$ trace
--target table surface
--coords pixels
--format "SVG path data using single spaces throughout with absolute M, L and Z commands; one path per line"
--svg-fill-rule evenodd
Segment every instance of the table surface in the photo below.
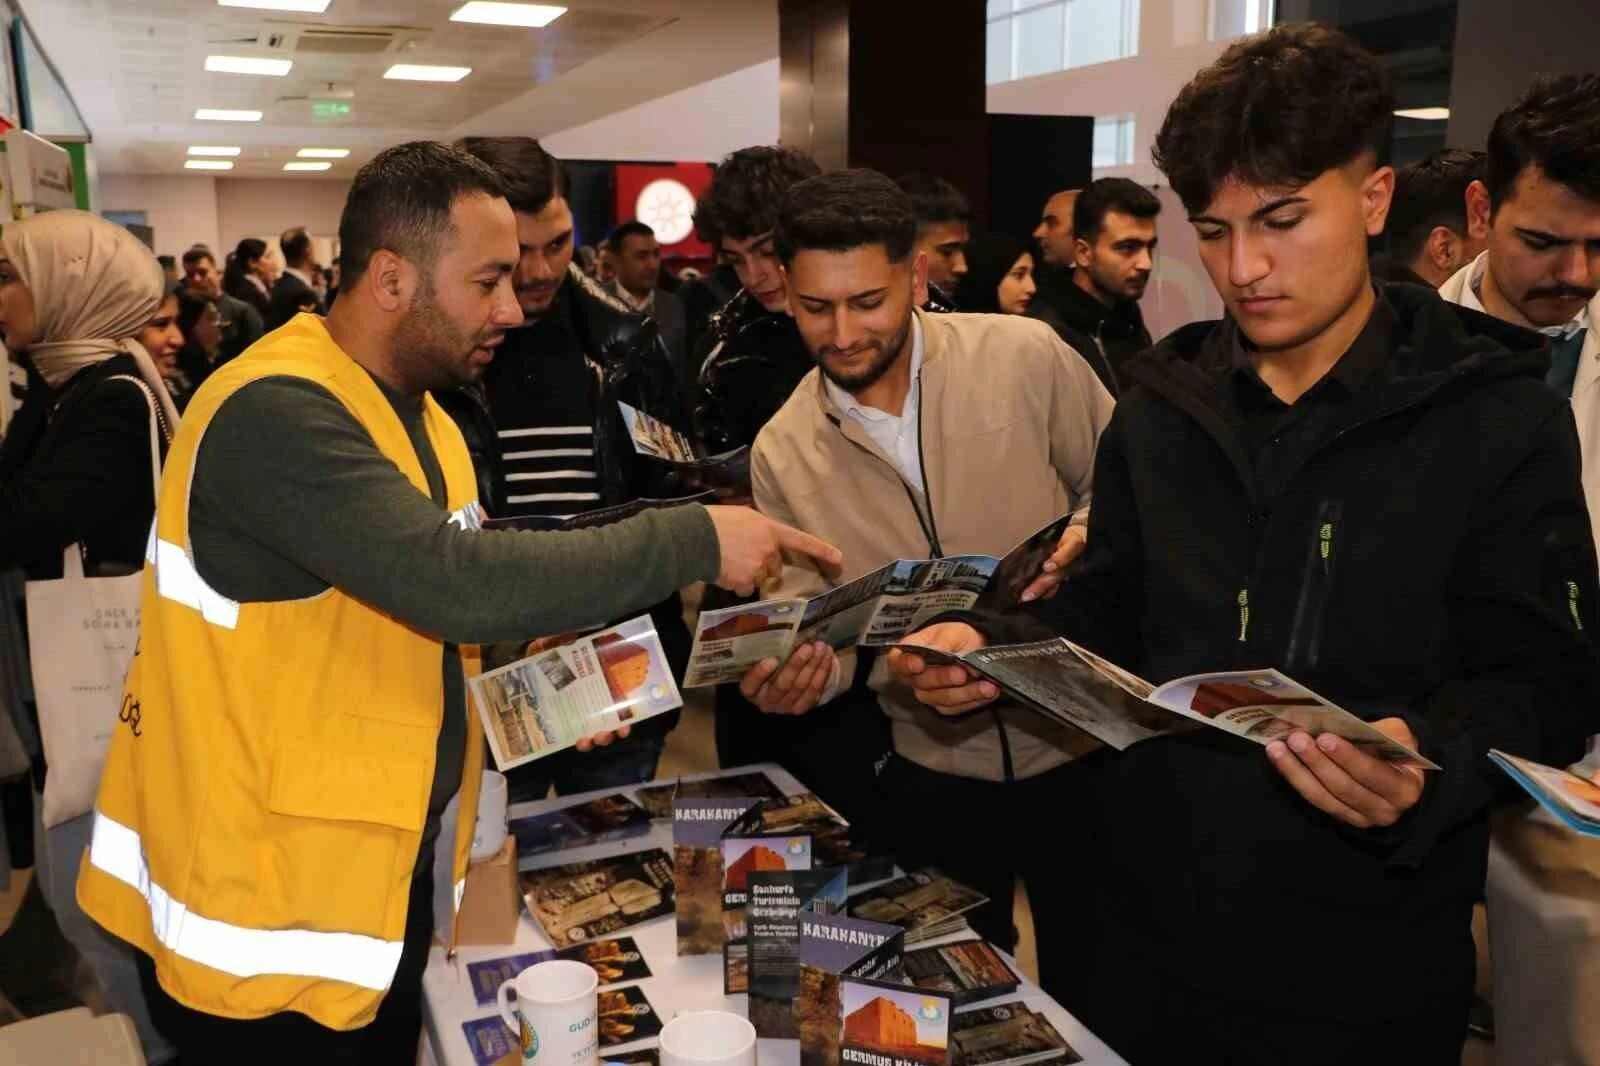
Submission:
M 450 960 L 436 943 L 423 978 L 426 1031 L 425 1066 L 474 1066 L 475 1061 L 462 1028 L 464 1022 L 497 1015 L 494 1005 L 479 1007 L 467 978 L 467 963 L 549 949 L 552 945 L 524 909 L 513 945 L 462 947 Z M 742 1016 L 746 1015 L 746 996 L 722 994 L 722 955 L 679 957 L 676 952 L 676 928 L 671 914 L 613 934 L 634 938 L 653 976 L 637 983 L 665 1023 L 684 1010 L 724 1009 Z M 987 1003 L 1021 1000 L 1034 1010 L 1045 1015 L 1088 1066 L 1127 1066 L 1122 1059 L 1026 978 L 1016 992 Z M 522 865 L 541 868 L 657 848 L 672 852 L 671 822 L 655 822 L 649 834 L 615 842 L 550 852 Z M 761 1066 L 799 1066 L 797 1040 L 761 1040 L 758 1053 Z M 626 789 L 610 790 L 512 806 L 509 813 L 512 819 L 555 809 Z M 721 772 L 764 771 L 778 788 L 791 795 L 807 791 L 798 780 L 776 766 L 762 765 Z M 654 1038 L 605 1050 L 609 1055 L 657 1045 Z M 718 777 L 721 773 L 687 775 L 684 780 Z

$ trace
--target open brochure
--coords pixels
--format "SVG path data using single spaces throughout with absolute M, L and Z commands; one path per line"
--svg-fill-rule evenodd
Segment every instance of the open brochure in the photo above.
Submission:
M 649 616 L 642 616 L 484 673 L 470 681 L 471 696 L 485 727 L 496 766 L 503 771 L 569 747 L 584 737 L 619 728 L 680 707 L 683 702 Z
M 1574 831 L 1585 836 L 1600 838 L 1600 786 L 1577 774 L 1491 749 L 1488 757 L 1552 815 Z
M 1380 758 L 1435 770 L 1439 766 L 1273 668 L 1192 675 L 1156 686 L 1062 637 L 1033 643 L 991 646 L 958 656 L 910 645 L 901 648 L 935 662 L 960 663 L 1034 709 L 1059 722 L 1079 728 L 1119 751 L 1147 738 L 1210 726 L 1263 745 L 1299 729 L 1313 735 L 1334 734 Z
M 744 446 L 716 455 L 706 455 L 684 434 L 656 418 L 621 401 L 618 405 L 637 454 L 669 464 L 689 482 L 699 488 L 716 490 L 740 496 L 750 496 L 750 451 Z
M 669 498 L 641 498 L 577 514 L 567 518 L 544 516 L 519 516 L 503 518 L 486 518 L 481 527 L 486 530 L 509 529 L 539 532 L 546 531 L 567 531 L 599 527 L 619 522 L 648 510 L 661 510 L 696 503 L 712 503 L 713 495 L 708 489 L 691 495 Z
M 798 990 L 791 1006 L 800 1045 L 800 1066 L 839 1066 L 842 1007 L 842 980 L 851 977 L 896 980 L 902 977 L 903 930 L 898 927 L 840 915 L 802 912 L 799 916 L 798 953 Z
M 692 688 L 736 681 L 764 658 L 786 659 L 797 644 L 821 640 L 838 650 L 860 645 L 875 646 L 893 645 L 941 613 L 972 608 L 980 599 L 1000 610 L 1013 604 L 1059 542 L 1071 519 L 1063 515 L 1029 537 L 1001 559 L 979 555 L 945 557 L 931 560 L 898 560 L 810 599 L 770 600 L 701 613 L 683 687 Z

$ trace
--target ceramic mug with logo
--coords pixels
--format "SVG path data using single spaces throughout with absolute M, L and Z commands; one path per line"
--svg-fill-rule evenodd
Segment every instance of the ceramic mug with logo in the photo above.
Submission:
M 595 969 L 579 961 L 553 960 L 533 965 L 499 987 L 497 1001 L 502 1020 L 518 1037 L 524 1063 L 536 1063 L 540 1066 L 598 1066 L 597 977 Z

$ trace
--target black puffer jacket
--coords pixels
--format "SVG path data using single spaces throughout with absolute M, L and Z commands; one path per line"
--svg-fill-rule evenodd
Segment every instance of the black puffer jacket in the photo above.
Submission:
M 1254 485 L 1253 465 L 1218 388 L 1230 367 L 1232 324 L 1201 323 L 1180 330 L 1130 367 L 1135 386 L 1120 402 L 1099 446 L 1087 548 L 1056 597 L 1012 615 L 976 618 L 993 641 L 1063 633 L 1156 682 L 1216 669 L 1276 667 L 1368 720 L 1401 715 L 1442 770 L 1429 775 L 1422 802 L 1388 830 L 1355 830 L 1319 812 L 1286 785 L 1259 747 L 1211 730 L 1149 740 L 1105 761 L 1105 906 L 1122 953 L 1213 996 L 1237 995 L 1254 1007 L 1370 1022 L 1467 995 L 1471 984 L 1470 912 L 1484 885 L 1489 805 L 1512 790 L 1484 753 L 1493 746 L 1559 766 L 1578 758 L 1597 721 L 1596 570 L 1570 405 L 1542 384 L 1548 358 L 1538 337 L 1460 309 L 1415 286 L 1382 289 L 1395 314 L 1387 364 L 1347 402 L 1269 507 Z
M 536 366 L 541 353 L 576 350 L 582 353 L 595 378 L 595 465 L 602 507 L 645 497 L 665 497 L 687 492 L 662 464 L 644 461 L 637 455 L 617 404 L 620 400 L 680 429 L 689 423 L 682 399 L 684 391 L 652 320 L 626 307 L 572 266 L 550 312 L 535 321 L 509 331 L 496 359 Z M 481 501 L 490 515 L 507 514 L 501 497 L 501 448 L 482 386 L 435 395 L 463 432 L 477 472 Z
M 701 366 L 698 394 L 693 407 L 693 428 L 706 450 L 714 454 L 753 444 L 760 430 L 778 410 L 814 365 L 791 316 L 784 312 L 768 312 L 749 292 L 742 290 L 715 315 L 690 363 Z

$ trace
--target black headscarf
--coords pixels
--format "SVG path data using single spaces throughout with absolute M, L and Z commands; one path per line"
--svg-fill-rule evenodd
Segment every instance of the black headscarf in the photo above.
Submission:
M 962 277 L 956 292 L 956 303 L 962 312 L 985 313 L 1000 313 L 998 286 L 1021 256 L 1032 252 L 1031 247 L 1021 239 L 1002 233 L 986 233 L 974 238 L 966 249 L 968 272 Z

